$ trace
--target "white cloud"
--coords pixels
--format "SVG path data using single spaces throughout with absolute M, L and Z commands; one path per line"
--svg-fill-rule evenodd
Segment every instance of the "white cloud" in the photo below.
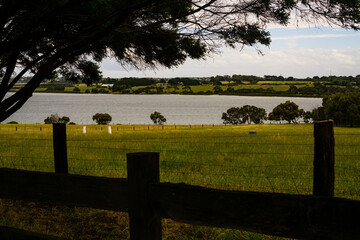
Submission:
M 332 38 L 349 37 L 360 37 L 360 33 L 356 33 L 352 34 L 326 34 L 308 35 L 296 35 L 280 37 L 273 37 L 272 40 L 283 40 L 300 39 L 318 38 Z
M 259 76 L 268 75 L 277 75 L 299 77 L 326 76 L 331 74 L 336 75 L 355 75 L 360 74 L 359 64 L 360 62 L 360 49 L 349 48 L 343 49 L 311 49 L 299 48 L 296 44 L 289 45 L 283 50 L 275 50 L 269 49 L 264 51 L 264 56 L 259 55 L 254 49 L 246 48 L 241 52 L 233 49 L 225 49 L 221 55 L 216 55 L 212 58 L 208 58 L 207 61 L 189 60 L 183 65 L 173 69 L 160 69 L 157 71 L 138 71 L 134 70 L 124 71 L 119 64 L 116 69 L 114 64 L 104 64 L 102 69 L 105 76 L 116 77 L 206 77 L 220 75 L 230 75 L 234 74 L 255 75 Z

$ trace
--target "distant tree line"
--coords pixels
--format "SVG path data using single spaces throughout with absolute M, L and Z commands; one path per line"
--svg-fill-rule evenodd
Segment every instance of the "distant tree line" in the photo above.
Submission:
M 247 105 L 240 107 L 234 107 L 230 108 L 225 112 L 223 113 L 222 118 L 224 124 L 241 124 L 246 123 L 251 124 L 252 122 L 256 124 L 261 123 L 265 120 L 280 121 L 278 122 L 285 121 L 289 123 L 298 123 L 301 118 L 306 124 L 312 120 L 315 121 L 330 119 L 334 120 L 334 121 L 337 126 L 348 126 L 352 127 L 356 126 L 360 126 L 360 94 L 357 90 L 352 92 L 338 93 L 325 97 L 321 106 L 310 111 L 304 111 L 303 109 L 299 109 L 298 105 L 291 101 L 287 101 L 278 105 L 267 116 L 265 109 Z
M 102 88 L 98 85 L 92 89 L 86 89 L 86 93 L 109 93 L 110 91 L 125 94 L 161 94 L 165 93 L 180 94 L 186 94 L 209 95 L 213 94 L 228 95 L 245 95 L 290 96 L 328 96 L 337 93 L 343 93 L 359 89 L 360 85 L 360 75 L 354 76 L 325 76 L 321 77 L 315 76 L 311 78 L 299 78 L 268 75 L 261 77 L 250 75 L 238 75 L 233 75 L 216 76 L 208 78 L 173 78 L 167 79 L 145 78 L 104 78 L 100 81 L 104 84 L 115 84 L 109 89 Z M 81 92 L 80 89 L 72 84 L 64 84 L 64 81 L 42 84 L 41 83 L 40 88 L 46 88 L 46 92 L 61 92 L 65 91 L 65 87 L 74 87 L 73 92 Z M 270 85 L 289 85 L 288 91 L 278 90 L 272 86 L 262 87 L 256 87 L 250 86 L 248 87 L 244 84 L 256 84 L 260 81 L 271 81 Z M 192 91 L 191 86 L 196 86 L 199 85 L 213 85 L 213 89 L 204 91 Z M 297 86 L 299 81 L 305 82 L 309 82 L 308 86 Z M 172 88 L 172 90 L 166 92 L 164 88 Z M 240 88 L 235 88 L 239 85 L 244 85 Z
M 262 121 L 267 119 L 265 109 L 256 107 L 257 106 L 244 105 L 246 106 L 240 107 L 242 108 L 237 107 L 233 107 L 228 109 L 227 112 L 223 112 L 222 119 L 224 120 L 224 124 L 240 124 L 244 123 L 251 124 L 251 122 L 255 123 L 256 124 L 262 123 L 264 122 Z
M 293 85 L 292 84 L 287 92 L 296 95 L 307 95 L 309 96 L 314 95 L 318 95 L 323 96 L 330 95 L 336 93 L 344 93 L 348 91 L 351 91 L 355 85 L 350 82 L 348 82 L 344 87 L 343 85 L 339 86 L 335 86 L 331 84 L 318 82 L 314 82 L 314 86 L 310 87 L 308 86 L 299 88 Z
M 169 93 L 184 94 L 191 94 L 206 95 L 210 94 L 233 95 L 261 95 L 306 96 L 325 96 L 340 92 L 341 93 L 351 90 L 356 89 L 360 87 L 360 74 L 355 77 L 351 76 L 328 76 L 308 78 L 298 78 L 267 75 L 261 77 L 250 75 L 226 75 L 222 76 L 216 76 L 208 78 L 174 78 L 166 79 L 144 78 L 123 78 L 119 79 L 109 78 L 105 79 L 101 82 L 114 84 L 111 91 L 128 94 L 130 93 L 139 94 L 162 94 L 165 86 L 175 88 Z M 262 87 L 256 88 L 250 87 L 248 88 L 244 87 L 237 89 L 233 86 L 244 84 L 256 84 L 260 81 L 273 81 L 270 85 L 289 85 L 288 91 L 276 90 L 272 87 Z M 180 86 L 185 87 L 196 86 L 198 85 L 214 85 L 213 90 L 202 91 L 194 92 L 189 89 L 183 89 L 183 91 L 178 91 Z M 299 81 L 312 83 L 314 85 L 298 87 L 296 86 Z M 134 87 L 140 87 L 142 88 L 132 89 Z
M 167 83 L 171 85 L 180 85 L 187 86 L 196 85 L 200 85 L 203 83 L 200 80 L 192 78 L 171 78 L 173 79 L 169 79 Z
M 306 112 L 302 109 L 299 109 L 298 105 L 291 101 L 287 101 L 284 103 L 282 103 L 275 107 L 272 112 L 267 115 L 265 109 L 256 107 L 256 106 L 245 105 L 242 107 L 234 107 L 230 108 L 222 114 L 222 119 L 224 124 L 245 124 L 243 123 L 252 124 L 250 123 L 258 124 L 262 123 L 266 120 L 280 121 L 286 121 L 290 124 L 291 123 L 298 123 L 299 118 L 303 118 L 304 122 L 309 122 L 311 113 L 310 112 Z

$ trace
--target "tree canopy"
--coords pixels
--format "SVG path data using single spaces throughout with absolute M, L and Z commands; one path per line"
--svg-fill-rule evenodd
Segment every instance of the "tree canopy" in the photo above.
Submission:
M 99 62 L 106 57 L 114 58 L 123 65 L 141 68 L 161 66 L 170 67 L 180 65 L 188 58 L 200 59 L 222 44 L 230 46 L 253 46 L 257 49 L 257 44 L 270 45 L 270 36 L 265 27 L 269 24 L 288 24 L 291 12 L 308 21 L 323 19 L 332 24 L 355 29 L 359 29 L 359 0 L 333 0 L 329 1 L 317 0 L 239 0 L 233 1 L 221 0 L 53 0 L 0 0 L 0 123 L 24 105 L 41 82 L 57 72 L 73 81 L 81 79 L 89 84 L 99 76 L 99 71 L 89 60 Z M 10 96 L 6 94 L 22 77 L 31 74 L 31 80 L 16 93 Z
M 303 109 L 299 109 L 299 107 L 296 103 L 289 101 L 284 102 L 286 103 L 281 103 L 277 106 L 275 107 L 271 113 L 269 113 L 269 120 L 281 121 L 283 120 L 288 121 L 289 125 L 291 122 L 296 123 L 297 123 L 297 119 L 303 116 L 304 112 L 304 110 Z
M 251 124 L 251 122 L 255 123 L 256 124 L 263 123 L 263 120 L 265 120 L 267 116 L 265 109 L 256 107 L 257 106 L 244 105 L 244 106 L 240 108 L 238 107 L 234 107 L 230 108 L 225 112 L 223 113 L 222 118 L 224 124 L 239 124 L 244 123 Z
M 227 110 L 227 111 L 222 114 L 222 119 L 224 124 L 239 124 L 244 123 L 241 116 L 240 112 L 240 108 L 236 107 L 232 107 Z
M 93 115 L 92 119 L 97 122 L 98 125 L 105 125 L 109 124 L 112 120 L 112 117 L 107 113 L 95 113 L 97 114 Z
M 66 116 L 61 117 L 57 114 L 51 114 L 50 116 L 45 119 L 44 118 L 44 123 L 47 124 L 60 123 L 64 123 L 66 124 L 70 122 L 70 118 Z
M 325 97 L 323 100 L 322 106 L 313 110 L 314 119 L 316 120 L 333 119 L 336 125 L 348 125 L 352 127 L 355 125 L 360 125 L 360 92 L 348 92 L 346 93 L 337 93 L 330 96 Z
M 162 124 L 166 123 L 167 120 L 166 119 L 162 114 L 156 111 L 153 113 L 151 113 L 150 118 L 154 123 L 154 124 L 158 125 L 162 125 Z

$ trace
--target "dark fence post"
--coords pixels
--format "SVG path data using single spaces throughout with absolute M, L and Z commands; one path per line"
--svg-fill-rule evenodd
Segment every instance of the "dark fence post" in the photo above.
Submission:
M 130 240 L 161 240 L 161 219 L 149 202 L 148 197 L 148 183 L 159 183 L 159 153 L 129 153 L 127 156 L 127 169 L 129 192 L 129 207 L 130 229 Z
M 334 174 L 335 156 L 334 145 L 335 147 L 333 124 L 333 120 L 328 120 L 324 121 L 314 122 L 314 165 L 313 188 L 313 196 L 334 197 Z
M 66 135 L 66 124 L 60 123 L 56 123 L 54 124 L 53 125 L 53 147 L 54 153 L 55 169 L 55 173 L 63 173 L 67 174 L 68 172 L 67 148 Z

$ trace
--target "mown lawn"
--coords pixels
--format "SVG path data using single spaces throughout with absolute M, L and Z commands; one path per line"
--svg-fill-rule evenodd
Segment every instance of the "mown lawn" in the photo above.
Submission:
M 160 177 L 162 182 L 184 183 L 223 189 L 301 194 L 312 194 L 313 137 L 313 124 L 284 125 L 202 126 L 173 126 L 111 125 L 112 134 L 108 134 L 108 126 L 86 126 L 86 134 L 83 133 L 83 125 L 67 126 L 68 144 L 69 172 L 73 174 L 114 177 L 126 177 L 126 153 L 132 152 L 149 151 L 160 152 Z M 3 200 L 0 204 L 0 225 L 8 225 L 45 233 L 49 233 L 74 239 L 128 239 L 127 214 L 121 213 L 75 208 L 52 207 L 47 205 Z M 0 167 L 5 167 L 50 172 L 54 172 L 52 142 L 52 125 L 20 125 L 0 124 Z M 335 178 L 335 196 L 359 200 L 360 196 L 359 174 L 360 164 L 360 128 L 335 128 L 336 153 Z M 278 239 L 278 238 L 231 230 L 218 229 L 186 225 L 164 220 L 164 239 Z

